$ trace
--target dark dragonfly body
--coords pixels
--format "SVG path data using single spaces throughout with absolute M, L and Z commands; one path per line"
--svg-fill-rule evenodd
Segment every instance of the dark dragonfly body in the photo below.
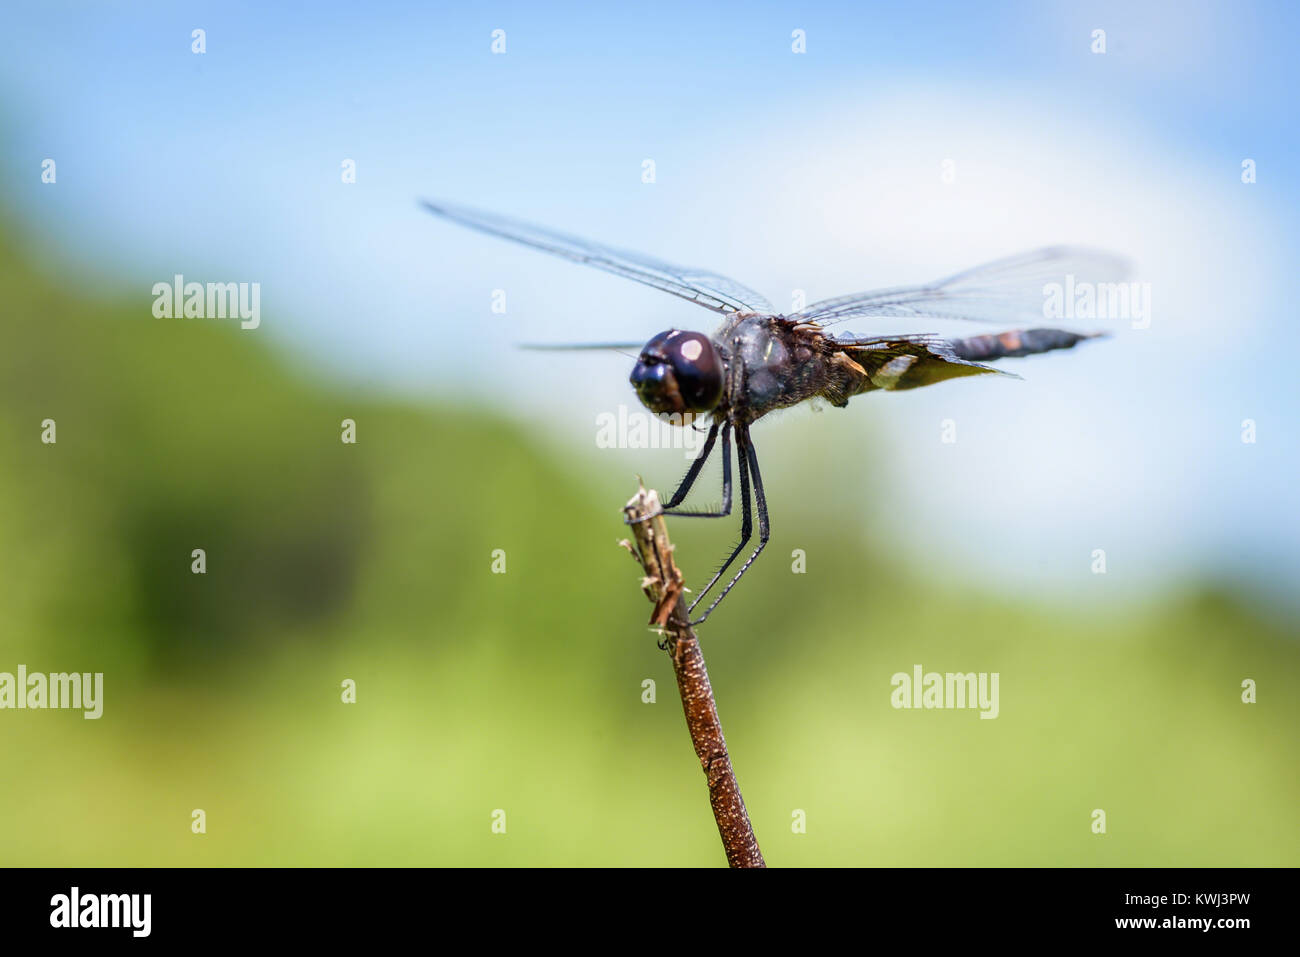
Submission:
M 751 423 L 771 410 L 793 406 L 813 398 L 823 398 L 836 407 L 845 407 L 852 396 L 876 390 L 907 390 L 962 376 L 1008 373 L 973 361 L 1026 355 L 1070 347 L 1091 336 L 1054 329 L 1036 329 L 953 340 L 930 335 L 838 339 L 824 333 L 818 325 L 778 316 L 738 314 L 713 334 L 712 343 L 726 371 L 723 399 L 714 410 L 727 414 L 734 421 Z
M 871 291 L 818 302 L 790 316 L 779 315 L 759 293 L 716 273 L 679 266 L 480 211 L 425 202 L 425 209 L 468 226 L 650 285 L 725 315 L 724 323 L 710 336 L 687 330 L 668 329 L 643 345 L 630 380 L 644 406 L 657 414 L 707 414 L 712 420 L 703 446 L 663 511 L 687 517 L 723 517 L 731 514 L 733 494 L 731 442 L 734 434 L 740 483 L 741 541 L 691 604 L 692 611 L 730 568 L 752 539 L 751 485 L 760 538 L 754 550 L 694 624 L 704 621 L 755 560 L 771 536 L 766 497 L 749 427 L 766 413 L 817 398 L 843 408 L 853 396 L 877 390 L 903 391 L 961 377 L 995 374 L 1016 377 L 985 362 L 1070 348 L 1091 335 L 1050 328 L 1032 328 L 954 339 L 934 335 L 836 336 L 826 328 L 845 319 L 918 318 L 1018 321 L 1042 316 L 1046 282 L 1111 282 L 1126 273 L 1124 261 L 1104 253 L 1069 247 L 1049 247 L 988 264 L 928 285 Z M 716 512 L 679 510 L 720 438 L 722 447 L 722 504 Z M 545 348 L 625 348 L 633 344 L 540 347 Z

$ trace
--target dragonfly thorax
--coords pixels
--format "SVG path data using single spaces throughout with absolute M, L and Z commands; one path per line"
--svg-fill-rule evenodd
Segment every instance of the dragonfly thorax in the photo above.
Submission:
M 656 414 L 704 413 L 713 410 L 721 400 L 723 393 L 723 364 L 713 344 L 708 337 L 696 332 L 669 330 L 652 338 L 645 346 L 630 377 L 630 381 L 644 406 Z

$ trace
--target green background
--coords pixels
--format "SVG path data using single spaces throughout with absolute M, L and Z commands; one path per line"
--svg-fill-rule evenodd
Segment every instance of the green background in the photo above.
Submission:
M 104 718 L 90 722 L 74 711 L 0 711 L 0 863 L 17 865 L 722 865 L 723 857 L 666 658 L 656 647 L 635 566 L 619 548 L 619 508 L 636 481 L 489 412 L 444 401 L 425 405 L 367 394 L 314 377 L 260 335 L 204 320 L 153 320 L 145 302 L 84 300 L 12 241 L 0 243 L 0 298 L 6 311 L 0 369 L 0 670 L 105 672 Z M 701 633 L 729 745 L 761 845 L 771 865 L 1298 865 L 1297 621 L 1233 585 L 1192 580 L 1132 606 L 1096 602 L 1089 611 L 916 574 L 872 551 L 825 507 L 835 497 L 785 494 L 770 552 Z M 890 706 L 890 675 L 919 663 L 927 670 L 999 672 L 1002 714 L 990 722 L 973 711 L 898 711 Z M 770 489 L 808 480 L 808 464 L 837 455 L 803 429 L 765 469 Z M 670 526 L 690 582 L 711 571 L 723 532 L 679 521 Z M 810 573 L 791 575 L 792 548 L 806 549 Z M 358 422 L 358 444 L 340 443 L 340 420 Z M 207 549 L 207 575 L 189 572 L 194 547 Z M 1259 682 L 1258 704 L 1240 702 L 1242 679 Z M 57 420 L 57 445 L 40 443 L 42 419 Z M 340 703 L 343 679 L 357 681 L 357 704 Z M 207 834 L 191 834 L 192 809 L 207 812 Z M 1106 810 L 1107 834 L 1091 833 L 1093 808 Z M 490 573 L 495 548 L 506 550 L 507 574 Z M 657 681 L 657 703 L 642 703 L 644 679 Z M 795 809 L 807 813 L 807 834 L 791 833 Z M 491 833 L 496 808 L 506 810 L 506 834 Z

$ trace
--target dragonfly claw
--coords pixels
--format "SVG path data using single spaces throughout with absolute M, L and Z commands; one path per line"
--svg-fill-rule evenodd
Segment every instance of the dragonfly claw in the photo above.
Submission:
M 624 521 L 626 525 L 640 524 L 644 522 L 669 513 L 662 509 L 635 517 L 625 517 Z

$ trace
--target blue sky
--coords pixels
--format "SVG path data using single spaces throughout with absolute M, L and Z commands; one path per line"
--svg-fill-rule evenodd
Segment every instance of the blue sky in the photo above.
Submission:
M 0 158 L 7 206 L 61 278 L 137 295 L 147 315 L 152 283 L 172 277 L 261 282 L 264 334 L 309 363 L 361 386 L 496 404 L 580 455 L 593 456 L 594 415 L 632 400 L 623 356 L 544 357 L 512 351 L 523 340 L 641 339 L 672 325 L 711 330 L 715 316 L 667 296 L 439 223 L 415 208 L 419 195 L 469 203 L 732 275 L 785 304 L 795 288 L 814 298 L 935 277 L 1043 242 L 1087 242 L 1129 255 L 1153 290 L 1153 326 L 1079 352 L 1016 364 L 1026 383 L 957 383 L 905 396 L 875 397 L 815 420 L 794 411 L 759 432 L 781 483 L 799 488 L 839 463 L 826 495 L 851 502 L 857 469 L 882 473 L 910 498 L 963 522 L 934 522 L 939 558 L 1002 582 L 1048 582 L 1069 594 L 1093 546 L 1109 548 L 1116 591 L 1207 569 L 1285 590 L 1300 569 L 1300 512 L 1294 501 L 1300 403 L 1285 338 L 1294 334 L 1300 235 L 1295 50 L 1300 20 L 1295 4 L 1168 3 L 592 5 L 480 4 L 9 4 L 0 31 Z M 674 479 L 681 459 L 628 449 L 609 454 L 616 468 Z M 862 534 L 904 542 L 915 537 L 904 508 L 869 510 Z M 940 445 L 938 422 L 956 419 L 959 443 Z M 1244 447 L 1239 423 L 1256 419 L 1260 441 Z M 39 182 L 44 158 L 57 160 L 57 185 Z M 507 290 L 507 314 L 490 312 L 491 290 Z M 191 53 L 192 29 L 206 30 L 207 53 Z M 1258 183 L 1240 182 L 1244 158 L 1257 162 Z M 1107 53 L 1090 52 L 1092 30 L 1106 30 Z M 342 160 L 356 161 L 357 183 L 340 183 Z M 494 29 L 506 31 L 506 54 L 490 52 Z M 807 53 L 791 52 L 794 29 L 806 32 Z M 641 182 L 643 160 L 655 161 L 656 182 Z

